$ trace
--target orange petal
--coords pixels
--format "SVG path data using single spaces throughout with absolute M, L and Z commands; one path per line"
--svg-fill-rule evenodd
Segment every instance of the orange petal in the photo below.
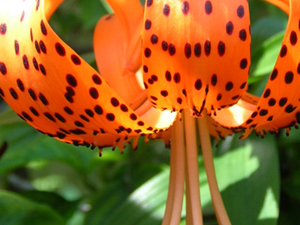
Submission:
M 299 42 L 300 34 L 299 28 L 300 14 L 300 2 L 297 0 L 292 0 L 290 6 L 289 19 L 286 31 L 280 52 L 274 68 L 263 93 L 257 104 L 246 99 L 246 104 L 240 108 L 239 119 L 234 123 L 229 119 L 234 117 L 234 112 L 238 111 L 232 108 L 227 109 L 227 117 L 229 122 L 226 123 L 226 116 L 223 115 L 223 120 L 221 117 L 222 113 L 220 113 L 214 118 L 223 125 L 234 129 L 247 128 L 243 137 L 246 137 L 253 129 L 262 136 L 268 131 L 275 134 L 279 129 L 294 126 L 300 122 L 300 93 L 299 89 L 300 77 L 300 46 Z
M 286 31 L 278 58 L 272 73 L 266 86 L 263 94 L 259 101 L 256 109 L 248 120 L 242 125 L 248 129 L 246 134 L 250 132 L 254 127 L 257 132 L 264 133 L 267 129 L 271 132 L 277 132 L 278 129 L 293 126 L 298 122 L 300 122 L 300 93 L 299 89 L 300 77 L 300 34 L 299 30 L 300 12 L 300 2 L 297 0 L 292 0 L 290 3 L 290 8 L 289 19 Z
M 121 23 L 121 27 L 123 34 L 127 40 L 127 44 L 131 38 L 132 34 L 134 34 L 136 31 L 138 24 L 140 23 L 143 16 L 143 9 L 139 1 L 140 0 L 129 0 L 131 1 L 125 0 L 107 0 L 108 4 L 110 5 L 114 12 L 116 16 L 119 23 Z
M 135 76 L 136 71 L 141 65 L 141 46 L 137 44 L 140 43 L 140 35 L 136 34 L 132 39 L 128 40 L 125 34 L 121 32 L 123 24 L 118 19 L 115 15 L 108 15 L 101 18 L 96 27 L 94 34 L 94 49 L 97 65 L 101 74 L 110 85 L 123 99 L 128 105 L 134 104 L 135 101 L 139 101 L 138 96 L 142 94 L 143 91 L 138 82 Z M 136 42 L 136 47 L 134 50 L 135 54 L 135 58 L 133 55 L 127 56 L 127 52 L 130 45 L 133 45 L 132 42 Z M 140 16 L 140 21 L 143 19 Z M 142 99 L 145 100 L 146 96 Z
M 231 135 L 235 132 L 232 129 L 224 127 L 219 123 L 211 117 L 208 116 L 207 119 L 208 126 L 209 132 L 212 137 L 214 137 L 218 144 L 219 140 L 219 138 L 223 138 L 222 139 L 229 135 Z M 198 120 L 200 119 L 199 117 Z
M 220 110 L 215 114 L 211 115 L 211 116 L 216 122 L 229 129 L 240 131 L 241 130 L 240 126 L 248 119 L 256 108 L 259 98 L 248 93 L 244 93 L 238 103 L 228 108 Z
M 40 131 L 56 138 L 70 143 L 86 145 L 92 144 L 97 146 L 112 142 L 104 140 L 105 136 L 115 137 L 115 145 L 120 139 L 124 140 L 128 138 L 160 131 L 167 127 L 157 129 L 146 124 L 115 92 L 98 73 L 81 58 L 56 35 L 49 25 L 44 14 L 44 1 L 28 0 L 1 0 L 0 17 L 0 94 L 4 99 L 16 112 L 23 119 Z
M 108 15 L 101 18 L 96 27 L 94 35 L 94 49 L 98 68 L 103 76 L 113 89 L 122 97 L 124 101 L 130 105 L 133 104 L 142 104 L 137 97 L 142 94 L 142 89 L 138 84 L 135 74 L 141 66 L 141 28 L 143 14 L 143 10 L 140 2 L 136 0 L 132 1 L 125 1 L 121 0 L 113 1 L 108 1 L 116 15 Z M 145 100 L 146 96 L 142 98 Z
M 181 110 L 187 107 L 191 108 L 195 115 L 199 116 L 204 108 L 207 108 L 209 114 L 216 109 L 227 107 L 237 102 L 247 87 L 246 83 L 250 64 L 250 49 L 249 14 L 247 1 L 236 0 L 218 1 L 186 1 L 159 0 L 155 1 L 147 1 L 145 8 L 143 39 L 143 62 L 145 88 L 147 88 L 148 96 L 154 106 L 161 109 Z

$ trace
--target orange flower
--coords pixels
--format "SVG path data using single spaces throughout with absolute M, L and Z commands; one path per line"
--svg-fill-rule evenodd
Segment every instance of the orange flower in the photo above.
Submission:
M 147 0 L 143 9 L 138 0 L 107 0 L 116 14 L 103 17 L 96 27 L 94 39 L 95 53 L 100 75 L 59 38 L 51 28 L 47 21 L 62 0 L 51 1 L 37 0 L 1 0 L 0 15 L 0 94 L 19 116 L 39 131 L 64 142 L 101 148 L 107 146 L 116 146 L 122 151 L 124 144 L 133 139 L 134 148 L 140 135 L 146 138 L 159 138 L 168 143 L 171 137 L 171 168 L 168 200 L 163 224 L 179 224 L 185 181 L 187 200 L 187 224 L 202 224 L 199 188 L 196 129 L 199 131 L 204 161 L 217 218 L 220 224 L 230 224 L 218 189 L 214 171 L 209 133 L 216 138 L 222 137 L 244 129 L 244 138 L 253 130 L 262 134 L 268 131 L 276 133 L 279 129 L 295 126 L 300 120 L 298 81 L 300 72 L 300 60 L 298 39 L 299 27 L 300 3 L 296 0 L 269 1 L 290 14 L 289 22 L 278 59 L 261 99 L 246 93 L 248 73 L 250 65 L 250 21 L 247 1 L 234 0 L 220 1 L 197 1 Z

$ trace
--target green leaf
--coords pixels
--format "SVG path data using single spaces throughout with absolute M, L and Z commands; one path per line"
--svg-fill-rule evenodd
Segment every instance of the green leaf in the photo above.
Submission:
M 273 69 L 278 55 L 281 47 L 282 40 L 284 35 L 284 31 L 282 31 L 264 41 L 260 46 L 253 51 L 252 58 L 252 63 L 251 72 L 250 70 L 251 77 L 248 82 L 253 83 L 252 77 L 257 77 L 267 75 L 269 75 Z
M 87 30 L 89 29 L 93 29 L 100 18 L 102 16 L 108 13 L 104 6 L 98 1 L 100 0 L 90 0 L 88 1 L 79 1 L 79 4 L 81 8 L 81 13 L 80 13 L 84 27 L 83 28 Z
M 224 161 L 222 162 L 217 159 L 216 164 L 217 177 L 220 189 L 222 190 L 222 196 L 224 200 L 227 211 L 231 220 L 232 224 L 240 224 L 242 220 L 242 225 L 255 225 L 253 224 L 262 225 L 266 224 L 268 225 L 277 224 L 279 209 L 279 168 L 276 143 L 273 136 L 268 135 L 263 139 L 251 136 L 247 139 L 239 142 L 244 145 L 244 147 L 230 152 L 223 157 Z M 239 178 L 244 177 L 244 179 Z
M 28 191 L 20 193 L 22 196 L 35 202 L 44 204 L 51 208 L 56 210 L 59 215 L 63 217 L 65 220 L 69 219 L 77 208 L 78 202 L 79 201 L 73 201 L 71 202 L 66 200 L 62 197 L 59 195 L 52 192 L 41 191 L 31 190 L 32 191 Z
M 124 201 L 126 194 L 119 186 L 111 187 L 96 198 L 92 198 L 96 200 L 92 204 L 92 211 L 89 212 L 86 217 L 85 224 L 93 225 L 100 224 L 106 225 L 115 224 L 129 225 L 138 224 L 140 225 L 147 224 L 157 225 L 161 223 L 164 212 L 165 204 L 167 195 L 169 170 L 165 169 L 164 171 L 155 176 L 135 191 Z
M 16 194 L 4 191 L 0 191 L 0 224 L 11 225 L 41 225 L 39 224 L 48 225 L 61 225 L 65 224 L 64 220 L 52 209 L 45 205 L 36 203 L 25 198 L 21 197 Z
M 240 221 L 247 221 L 242 224 L 260 225 L 265 224 L 276 224 L 278 213 L 279 180 L 278 175 L 278 162 L 275 143 L 273 137 L 268 136 L 263 140 L 256 137 L 244 141 L 228 140 L 235 146 L 241 146 L 227 153 L 215 158 L 215 163 L 217 178 L 222 195 L 231 220 L 233 224 L 239 224 Z M 121 202 L 121 196 L 127 194 L 122 190 L 112 189 L 111 193 L 105 195 L 112 197 L 113 204 L 107 203 L 108 199 L 97 200 L 98 205 L 92 204 L 93 212 L 89 212 L 86 216 L 86 224 L 103 224 L 107 225 L 116 224 L 160 224 L 162 220 L 167 196 L 169 169 L 165 169 L 137 189 L 127 198 L 125 202 Z M 201 201 L 205 218 L 209 218 L 213 211 L 207 180 L 203 166 L 203 161 L 201 157 L 199 159 L 200 171 Z M 183 208 L 182 217 L 185 218 L 185 210 Z
M 21 118 L 17 116 L 17 115 L 10 107 L 6 107 L 6 110 L 0 114 L 0 126 L 6 125 L 10 125 L 19 124 L 25 123 Z

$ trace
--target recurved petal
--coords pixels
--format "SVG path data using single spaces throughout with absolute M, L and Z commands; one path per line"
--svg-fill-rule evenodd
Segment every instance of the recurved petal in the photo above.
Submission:
M 208 114 L 218 109 L 227 107 L 237 102 L 247 87 L 247 80 L 250 61 L 250 26 L 248 6 L 247 1 L 236 0 L 218 1 L 185 1 L 160 0 L 146 2 L 145 9 L 143 36 L 143 58 L 144 80 L 148 95 L 154 106 L 161 109 L 180 110 L 188 107 L 193 110 L 195 116 L 199 116 L 204 108 L 208 109 Z
M 140 100 L 145 100 L 146 96 L 142 99 L 138 97 L 142 94 L 143 90 L 138 81 L 135 75 L 137 71 L 141 66 L 141 39 L 139 33 L 132 34 L 130 39 L 126 37 L 127 33 L 130 34 L 129 30 L 125 33 L 120 31 L 122 30 L 125 22 L 121 23 L 116 15 L 106 15 L 100 19 L 95 29 L 94 36 L 94 51 L 98 68 L 102 75 L 109 84 L 123 99 L 128 105 L 134 105 L 137 101 L 137 105 L 141 104 Z M 141 26 L 135 28 L 141 30 Z M 140 22 L 142 21 L 142 17 L 140 17 Z M 131 50 L 131 54 L 127 53 Z
M 44 14 L 44 1 L 28 0 L 0 0 L 0 17 L 0 94 L 4 99 L 16 112 L 22 118 L 38 130 L 60 140 L 76 144 L 91 145 L 101 145 L 101 134 L 115 135 L 115 142 L 120 139 L 125 140 L 129 137 L 136 137 L 142 134 L 147 134 L 160 130 L 146 124 L 117 94 L 96 71 L 81 58 L 56 35 L 49 25 Z
M 275 134 L 280 129 L 295 126 L 300 122 L 300 93 L 299 89 L 300 77 L 300 43 L 299 39 L 300 35 L 299 25 L 300 17 L 300 2 L 297 0 L 292 0 L 290 3 L 289 19 L 285 35 L 283 39 L 282 46 L 274 68 L 267 83 L 264 91 L 257 104 L 249 103 L 247 107 L 242 107 L 244 111 L 244 115 L 249 115 L 248 117 L 244 117 L 238 123 L 232 124 L 231 128 L 245 128 L 246 132 L 242 137 L 246 137 L 253 129 L 262 136 L 268 131 Z M 217 119 L 221 124 L 226 126 L 225 122 L 217 115 Z M 229 112 L 229 114 L 233 115 L 233 110 Z
M 125 0 L 107 0 L 108 4 L 110 5 L 113 10 L 115 15 L 116 15 L 117 19 L 122 25 L 121 24 L 122 30 L 122 32 L 127 33 L 127 38 L 130 39 L 132 34 L 135 33 L 138 25 L 141 21 L 143 16 L 143 8 L 139 0 L 129 0 L 131 1 Z

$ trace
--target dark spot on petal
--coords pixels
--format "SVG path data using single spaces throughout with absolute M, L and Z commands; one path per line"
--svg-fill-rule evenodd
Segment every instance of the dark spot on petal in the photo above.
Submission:
M 12 88 L 10 88 L 9 91 L 12 97 L 16 100 L 18 99 L 18 95 L 16 91 Z
M 206 1 L 205 4 L 205 11 L 208 16 L 212 11 L 212 6 L 211 1 Z
M 2 62 L 0 62 L 0 73 L 1 71 L 2 75 L 6 75 L 7 73 L 6 65 Z
M 167 4 L 165 4 L 163 8 L 163 13 L 166 17 L 167 16 L 170 14 L 170 6 Z
M 151 56 L 151 50 L 149 48 L 145 48 L 144 53 L 145 57 L 148 58 Z
M 197 79 L 194 85 L 194 86 L 196 90 L 200 90 L 202 87 L 202 81 L 199 79 Z
M 107 113 L 106 115 L 106 119 L 110 121 L 114 121 L 115 119 L 115 115 L 112 113 Z
M 274 106 L 276 104 L 276 100 L 274 98 L 270 98 L 272 99 L 269 99 L 268 104 L 270 106 Z
M 242 18 L 244 15 L 244 8 L 241 4 L 237 9 L 237 14 L 239 18 Z
M 25 90 L 23 83 L 20 79 L 17 79 L 17 84 L 19 88 L 22 92 Z
M 174 45 L 172 44 L 170 44 L 169 47 L 169 53 L 172 57 L 176 52 L 176 49 Z
M 29 108 L 33 115 L 38 116 L 39 116 L 39 114 L 35 108 L 31 107 Z
M 186 42 L 184 50 L 186 58 L 190 58 L 191 56 L 191 50 L 192 52 L 191 47 L 191 46 L 188 42 L 187 44 Z
M 37 97 L 34 91 L 30 88 L 29 87 L 28 92 L 31 98 L 35 101 L 37 100 Z
M 291 45 L 295 45 L 297 42 L 297 35 L 295 31 L 292 31 L 290 35 L 290 41 Z
M 272 72 L 271 76 L 270 77 L 271 82 L 272 81 L 276 78 L 278 74 L 278 70 L 275 68 Z
M 22 59 L 24 67 L 24 68 L 28 70 L 29 68 L 29 64 L 28 59 L 26 55 L 23 55 Z
M 186 0 L 184 3 L 183 1 L 182 8 L 182 13 L 186 15 L 189 13 L 189 4 Z
M 61 56 L 65 56 L 66 54 L 65 48 L 59 43 L 57 42 L 55 45 L 56 52 Z
M 90 88 L 89 92 L 91 97 L 94 99 L 98 99 L 99 95 L 99 94 L 96 88 L 92 87 L 93 88 Z
M 209 41 L 205 41 L 204 47 L 204 51 L 206 56 L 210 55 L 211 49 L 211 42 Z
M 45 106 L 49 105 L 49 103 L 45 96 L 44 96 L 41 92 L 38 96 L 41 101 Z
M 46 71 L 45 67 L 41 64 L 40 63 L 39 68 L 40 70 L 43 75 L 46 75 L 47 74 Z
M 233 89 L 233 83 L 232 82 L 228 82 L 225 87 L 226 91 L 229 91 Z
M 218 52 L 220 56 L 223 56 L 225 53 L 225 43 L 221 41 L 218 43 Z
M 240 30 L 239 35 L 240 40 L 245 41 L 247 38 L 247 34 L 245 29 L 241 29 L 243 30 Z
M 71 74 L 67 74 L 66 79 L 69 85 L 73 87 L 76 87 L 77 86 L 77 82 L 76 78 L 72 75 Z
M 95 73 L 92 77 L 93 82 L 98 85 L 101 85 L 102 83 L 102 81 L 100 77 L 96 74 Z
M 47 34 L 47 30 L 45 25 L 42 19 L 40 23 L 41 31 L 43 34 L 44 35 L 46 36 Z
M 168 95 L 168 91 L 164 90 L 163 90 L 160 92 L 163 97 L 167 97 Z
M 231 35 L 233 32 L 234 25 L 233 24 L 230 20 L 229 22 L 227 22 L 226 26 L 226 30 L 227 34 Z
M 196 43 L 194 47 L 194 53 L 196 57 L 200 57 L 201 55 L 201 47 L 200 43 Z
M 284 57 L 287 53 L 287 46 L 285 45 L 283 45 L 280 51 L 280 57 Z
M 102 115 L 103 114 L 103 110 L 101 106 L 97 105 L 94 107 L 94 111 L 99 115 Z
M 162 47 L 163 51 L 167 51 L 168 49 L 168 43 L 166 41 L 162 41 Z
M 240 68 L 243 69 L 247 68 L 248 62 L 246 58 L 245 58 L 241 60 L 240 63 Z
M 152 23 L 148 18 L 145 22 L 145 30 L 149 30 L 151 27 Z
M 55 118 L 49 113 L 47 112 L 43 114 L 47 117 L 47 118 L 53 122 L 56 122 Z
M 147 6 L 149 7 L 153 4 L 153 0 L 147 0 Z
M 179 73 L 175 73 L 174 78 L 173 78 L 175 83 L 180 83 L 181 78 Z
M 39 43 L 40 50 L 45 54 L 47 53 L 47 49 L 43 41 L 41 40 Z
M 72 115 L 74 114 L 73 110 L 72 110 L 68 107 L 64 107 L 64 110 L 67 114 Z
M 60 122 L 65 123 L 66 121 L 66 119 L 58 113 L 55 113 L 54 115 Z
M 129 111 L 127 106 L 123 104 L 121 104 L 120 109 L 124 112 L 128 112 Z
M 288 84 L 292 83 L 294 76 L 293 72 L 289 71 L 285 74 L 285 83 Z
M 158 42 L 158 36 L 154 34 L 150 37 L 152 38 L 150 39 L 152 44 L 157 44 Z
M 216 74 L 213 74 L 211 78 L 211 82 L 212 86 L 216 86 L 217 82 L 217 78 Z
M 72 53 L 71 58 L 72 62 L 76 65 L 80 65 L 81 64 L 81 60 L 80 59 L 77 55 L 73 54 Z
M 17 56 L 19 53 L 19 44 L 17 40 L 15 40 L 14 46 L 15 48 L 15 52 Z
M 23 112 L 21 113 L 23 117 L 27 120 L 31 122 L 33 121 L 31 117 L 25 112 Z
M 264 116 L 268 114 L 268 110 L 264 109 L 262 109 L 259 113 L 260 116 Z
M 283 97 L 285 98 L 281 98 L 279 102 L 279 106 L 282 107 L 287 103 L 287 98 Z
M 7 25 L 5 23 L 1 23 L 0 28 L 0 33 L 3 35 L 5 35 L 7 30 Z
M 113 97 L 112 99 L 111 97 L 111 102 L 112 106 L 116 107 L 119 106 L 119 102 L 118 99 Z
M 268 98 L 270 96 L 271 90 L 269 89 L 267 89 L 264 93 L 263 97 L 266 98 Z
M 136 114 L 132 113 L 133 114 L 130 114 L 131 121 L 132 120 L 134 121 L 138 119 L 137 118 Z

